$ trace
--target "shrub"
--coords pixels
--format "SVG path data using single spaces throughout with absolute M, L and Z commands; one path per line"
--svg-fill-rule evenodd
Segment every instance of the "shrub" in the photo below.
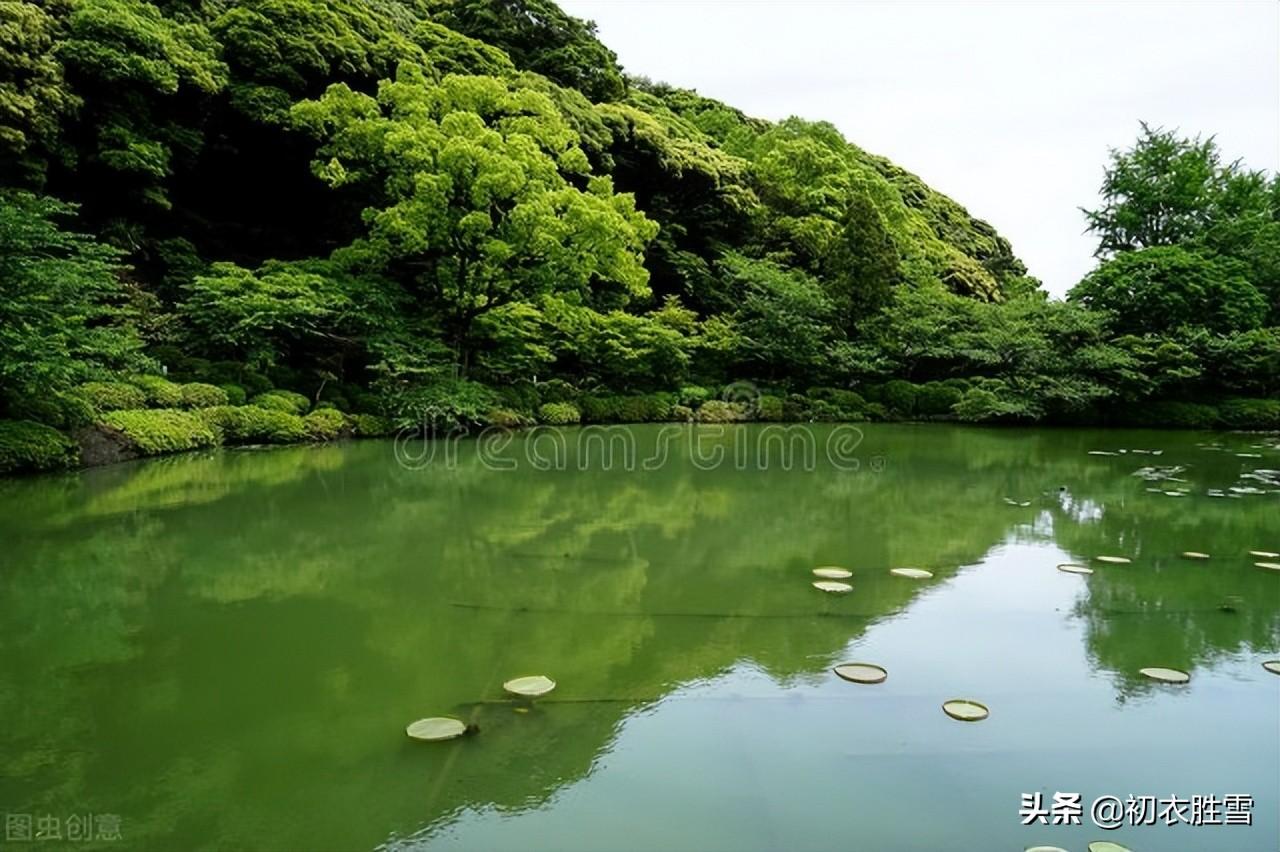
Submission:
M 866 401 L 858 392 L 846 389 L 817 387 L 808 389 L 806 395 L 808 399 L 808 419 L 831 421 L 856 421 L 865 419 Z
M 130 384 L 119 382 L 88 382 L 77 387 L 76 391 L 83 398 L 98 412 L 145 408 L 147 402 L 146 394 L 140 389 Z
M 366 438 L 373 437 L 380 437 L 392 435 L 396 431 L 394 425 L 390 419 L 372 414 L 356 414 L 351 417 L 354 434 L 358 437 Z
M 580 411 L 582 421 L 589 423 L 600 423 L 617 422 L 621 417 L 621 398 L 614 396 L 604 396 L 584 395 L 578 399 L 577 406 Z
M 813 419 L 812 401 L 804 395 L 792 393 L 783 400 L 783 419 L 790 422 L 807 422 Z
M 247 401 L 247 394 L 245 388 L 240 385 L 232 383 L 226 383 L 219 386 L 226 395 L 227 399 L 227 404 L 233 406 L 243 406 Z
M 327 441 L 334 440 L 341 436 L 348 427 L 346 415 L 334 408 L 321 408 L 311 412 L 302 418 L 307 437 L 314 441 Z
M 1159 428 L 1212 429 L 1219 423 L 1219 412 L 1214 406 L 1206 404 L 1175 401 L 1160 401 L 1140 404 L 1132 408 L 1124 418 L 1132 424 Z
M 230 444 L 259 443 L 293 443 L 305 440 L 310 436 L 304 419 L 298 415 L 254 405 L 242 406 L 219 406 L 197 410 L 193 413 L 207 424 L 221 433 L 224 442 Z
M 275 389 L 257 395 L 250 400 L 250 404 L 258 407 L 298 415 L 305 413 L 310 407 L 310 401 L 305 395 L 291 391 Z
M 746 406 L 742 403 L 733 403 L 720 400 L 707 400 L 699 408 L 696 413 L 697 421 L 711 423 L 719 423 L 738 422 L 746 419 L 747 415 Z
M 769 395 L 762 395 L 758 401 L 758 410 L 757 415 L 760 420 L 765 421 L 780 421 L 784 419 L 784 402 L 780 397 Z
M 898 379 L 886 383 L 883 388 L 883 403 L 895 414 L 902 417 L 911 417 L 916 414 L 917 398 L 917 387 L 908 381 Z
M 541 402 L 538 388 L 529 381 L 519 381 L 504 386 L 498 389 L 499 397 L 506 409 L 517 411 L 534 411 Z
M 571 403 L 565 402 L 549 402 L 540 406 L 538 410 L 538 419 L 543 423 L 555 425 L 566 425 L 579 423 L 582 419 L 582 415 L 579 409 Z
M 708 400 L 712 397 L 712 392 L 708 389 L 704 387 L 693 385 L 681 387 L 677 396 L 679 404 L 692 408 L 696 408 Z
M 101 424 L 122 433 L 141 454 L 150 455 L 186 450 L 216 445 L 220 437 L 206 421 L 189 412 L 172 409 L 142 410 L 121 410 L 108 412 L 99 419 Z
M 526 425 L 528 419 L 519 413 L 509 408 L 496 407 L 488 412 L 486 419 L 488 424 L 511 429 L 517 428 Z
M 536 385 L 538 398 L 542 403 L 557 402 L 573 402 L 579 395 L 576 389 L 567 382 L 561 379 L 552 379 Z
M 1226 427 L 1236 429 L 1280 429 L 1280 399 L 1257 399 L 1237 398 L 1224 401 L 1218 407 L 1220 422 Z
M 690 422 L 694 420 L 694 410 L 687 406 L 678 404 L 673 407 L 672 414 L 672 419 L 679 422 Z
M 225 405 L 229 404 L 229 396 L 224 390 L 214 385 L 202 383 L 189 383 L 181 386 L 181 395 L 182 405 L 187 408 L 202 408 Z
M 492 389 L 480 383 L 461 379 L 450 379 L 429 384 L 397 387 L 391 390 L 386 398 L 389 413 L 393 414 L 400 425 L 428 426 L 448 428 L 458 425 L 467 426 L 484 423 L 486 413 L 497 405 L 498 397 Z
M 13 420 L 28 420 L 62 429 L 84 425 L 93 421 L 96 413 L 91 403 L 77 392 L 73 391 L 68 393 L 52 393 L 36 397 L 24 397 L 17 400 L 8 401 L 7 412 Z
M 0 475 L 13 472 L 51 470 L 65 468 L 75 465 L 79 459 L 78 447 L 70 438 L 53 428 L 36 422 L 21 420 L 0 420 Z
M 918 415 L 928 417 L 941 417 L 953 415 L 953 407 L 960 402 L 964 394 L 963 390 L 954 386 L 940 382 L 930 382 L 916 387 L 916 394 L 915 407 Z
M 182 405 L 182 395 L 181 388 L 178 384 L 158 375 L 137 375 L 126 378 L 126 382 L 143 391 L 146 398 L 146 404 L 152 407 L 165 408 L 173 408 Z

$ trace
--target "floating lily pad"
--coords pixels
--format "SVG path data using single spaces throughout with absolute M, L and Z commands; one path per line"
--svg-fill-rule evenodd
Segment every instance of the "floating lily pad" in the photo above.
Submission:
M 1092 450 L 1088 452 L 1089 455 L 1098 456 L 1114 456 L 1118 453 L 1108 451 L 1096 450 Z
M 1273 674 L 1280 675 L 1280 660 L 1269 660 L 1262 663 L 1262 667 Z
M 462 736 L 466 731 L 466 725 L 458 719 L 447 717 L 431 717 L 417 720 L 406 727 L 406 734 L 413 739 L 423 741 L 441 741 L 453 739 Z
M 1057 565 L 1057 570 L 1067 573 L 1085 575 L 1089 575 L 1094 573 L 1093 569 L 1083 565 L 1068 563 Z
M 1258 567 L 1271 570 L 1280 571 L 1280 563 L 1268 562 L 1257 562 L 1254 564 Z
M 1064 849 L 1056 846 L 1036 846 L 1032 847 L 1028 847 L 1024 852 L 1068 852 Z
M 1209 554 L 1201 552 L 1191 551 L 1186 551 L 1181 554 L 1184 558 L 1202 560 L 1206 560 L 1211 558 Z
M 1087 848 L 1089 852 L 1133 852 L 1129 848 L 1120 844 L 1110 841 L 1095 841 L 1090 843 Z
M 973 722 L 984 720 L 989 716 L 989 710 L 984 704 L 968 699 L 954 699 L 946 702 L 941 706 L 944 712 L 952 718 L 960 721 Z
M 845 663 L 836 666 L 833 670 L 839 677 L 847 681 L 863 684 L 875 684 L 883 682 L 887 677 L 887 672 L 883 667 L 868 663 Z
M 1249 555 L 1266 559 L 1280 558 L 1280 553 L 1265 551 L 1249 551 Z
M 1190 679 L 1190 675 L 1183 671 L 1169 668 L 1159 667 L 1148 667 L 1138 670 L 1141 674 L 1151 679 L 1170 684 L 1183 684 L 1188 683 Z
M 927 579 L 933 577 L 933 574 L 927 570 L 915 568 L 895 568 L 890 570 L 891 575 L 913 579 Z
M 835 594 L 845 594 L 851 592 L 853 587 L 847 583 L 831 580 L 820 580 L 811 584 L 816 588 L 824 592 Z
M 825 579 L 846 579 L 852 576 L 852 572 L 846 569 L 833 566 L 826 566 L 813 569 L 813 574 L 818 577 Z
M 516 678 L 505 682 L 503 686 L 504 690 L 511 694 L 528 698 L 535 698 L 548 694 L 555 688 L 556 684 L 553 680 L 541 675 Z
M 1125 557 L 1113 556 L 1098 556 L 1094 559 L 1100 562 L 1112 564 L 1127 564 L 1131 563 L 1131 559 Z

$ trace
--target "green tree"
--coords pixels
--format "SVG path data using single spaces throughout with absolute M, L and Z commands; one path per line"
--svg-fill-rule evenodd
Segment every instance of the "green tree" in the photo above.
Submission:
M 55 50 L 61 27 L 61 18 L 66 12 L 64 3 L 7 2 L 0 4 L 0 150 L 5 154 L 0 179 L 21 180 L 39 176 L 44 170 L 43 155 L 59 147 L 59 122 L 79 106 L 79 100 L 65 83 L 63 69 Z
M 764 378 L 801 377 L 815 381 L 829 369 L 834 335 L 832 324 L 834 309 L 819 283 L 804 273 L 764 260 L 757 260 L 731 254 L 722 259 L 721 268 L 728 290 L 736 295 L 739 305 L 733 319 L 738 341 L 738 356 L 749 374 Z

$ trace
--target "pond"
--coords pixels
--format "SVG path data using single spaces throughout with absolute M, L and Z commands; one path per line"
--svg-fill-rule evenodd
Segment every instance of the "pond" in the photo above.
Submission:
M 1280 656 L 1280 576 L 1247 551 L 1280 551 L 1280 441 L 1258 435 L 877 425 L 796 428 L 656 426 L 532 433 L 420 446 L 382 442 L 181 456 L 0 484 L 0 803 L 9 827 L 70 833 L 82 818 L 98 833 L 74 848 L 169 850 L 1009 849 L 1045 844 L 1081 851 L 1095 839 L 1146 850 L 1273 850 L 1280 830 L 1280 679 L 1261 665 Z M 478 735 L 440 744 L 409 741 L 406 724 L 442 714 L 480 725 Z M 1113 831 L 1095 825 L 1094 804 L 1108 796 L 1175 809 L 1149 826 L 1140 806 Z M 559 686 L 530 707 L 505 700 L 502 682 L 528 674 L 548 674 Z M 875 662 L 889 673 L 880 685 L 849 684 L 830 671 L 843 661 Z M 815 566 L 848 567 L 852 593 L 829 596 L 811 586 Z M 973 724 L 948 719 L 940 705 L 957 697 L 985 703 L 991 716 Z M 1069 801 L 1040 824 L 1034 794 L 1048 812 L 1057 793 L 1081 795 L 1082 824 L 1072 824 Z M 1189 684 L 1162 685 L 1138 673 L 1151 665 L 1188 671 Z M 891 576 L 893 567 L 926 568 L 930 579 Z M 1057 571 L 1066 561 L 1091 565 L 1091 576 Z

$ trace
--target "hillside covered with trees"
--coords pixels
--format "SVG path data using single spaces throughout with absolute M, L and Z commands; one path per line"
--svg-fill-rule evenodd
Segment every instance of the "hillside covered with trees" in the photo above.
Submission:
M 1143 126 L 1135 146 L 1112 154 L 1100 209 L 1086 213 L 1100 263 L 1063 301 L 1049 300 L 996 230 L 894 163 L 856 147 L 829 124 L 794 118 L 771 124 L 688 90 L 627 76 L 590 26 L 545 0 L 50 0 L 3 2 L 0 11 L 0 473 L 230 443 L 290 442 L 387 433 L 401 426 L 656 421 L 932 419 L 1280 429 L 1280 180 L 1222 160 L 1214 141 Z M 725 402 L 722 388 L 744 380 L 761 389 L 753 402 Z

